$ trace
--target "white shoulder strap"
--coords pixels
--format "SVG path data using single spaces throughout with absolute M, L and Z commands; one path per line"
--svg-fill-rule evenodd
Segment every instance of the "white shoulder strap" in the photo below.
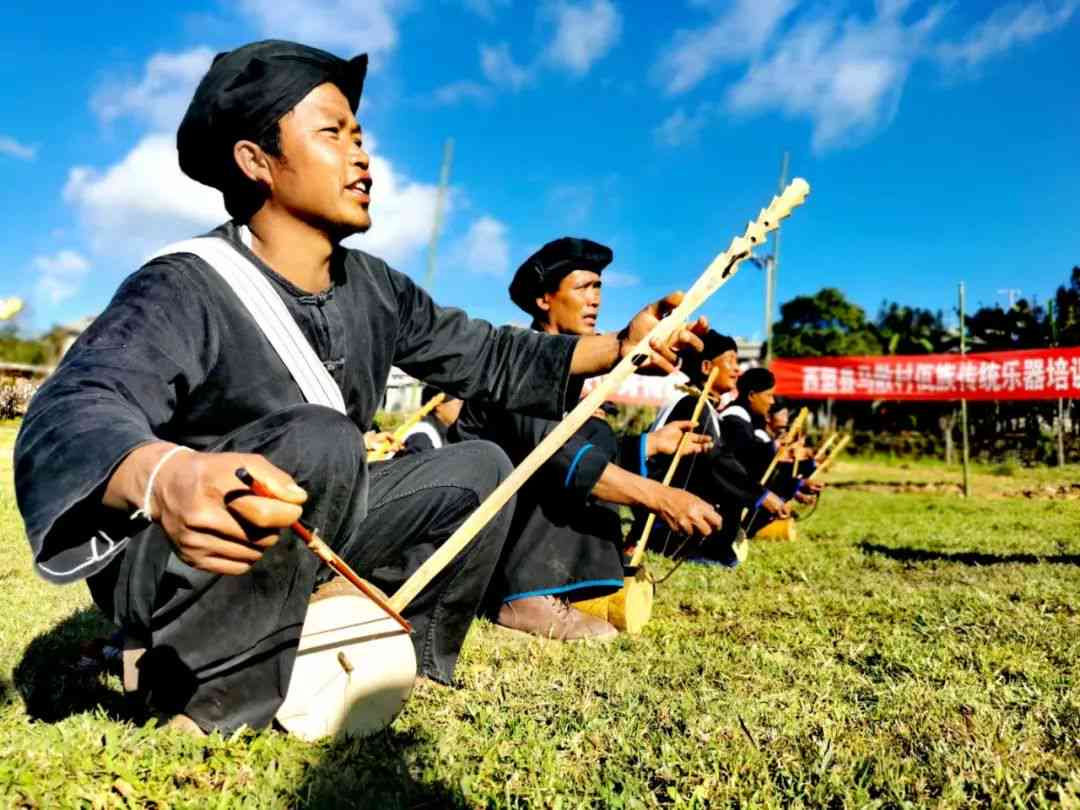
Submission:
M 226 240 L 218 237 L 201 237 L 172 244 L 154 253 L 147 261 L 169 254 L 190 253 L 204 260 L 223 278 L 246 308 L 288 370 L 307 402 L 326 406 L 344 414 L 346 409 L 341 390 L 319 359 L 270 281 L 253 263 Z
M 720 415 L 720 419 L 737 418 L 747 422 L 752 422 L 751 417 L 744 407 L 737 405 L 731 405 L 724 410 Z

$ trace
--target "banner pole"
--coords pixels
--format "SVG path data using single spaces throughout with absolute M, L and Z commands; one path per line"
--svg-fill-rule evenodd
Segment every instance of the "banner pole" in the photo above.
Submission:
M 969 448 L 967 398 L 961 397 L 962 460 L 963 476 L 963 493 L 965 498 L 970 497 L 969 458 Z M 959 284 L 960 353 L 962 358 L 966 355 L 966 349 L 965 300 L 965 286 L 963 280 Z
M 1065 465 L 1064 443 L 1064 399 L 1058 396 L 1057 405 L 1057 428 L 1056 432 L 1057 446 L 1057 461 L 1059 468 Z M 1054 300 L 1052 298 L 1048 303 L 1048 310 L 1051 330 L 1052 344 L 1055 348 L 1059 346 L 1057 332 L 1054 304 Z

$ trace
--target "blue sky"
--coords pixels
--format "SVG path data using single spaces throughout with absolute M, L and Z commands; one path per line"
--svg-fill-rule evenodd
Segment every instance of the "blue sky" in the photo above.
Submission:
M 646 301 L 689 283 L 775 192 L 782 153 L 791 152 L 791 173 L 808 178 L 813 196 L 783 228 L 778 300 L 836 285 L 872 313 L 884 299 L 939 309 L 953 307 L 957 280 L 966 280 L 971 304 L 1004 301 L 1006 288 L 1045 300 L 1080 259 L 1080 82 L 1080 0 L 1035 0 L 1011 4 L 765 0 L 642 2 L 608 0 L 239 0 L 233 3 L 110 4 L 9 9 L 0 36 L 0 166 L 5 239 L 0 244 L 0 296 L 21 295 L 30 303 L 20 325 L 29 332 L 100 311 L 119 283 L 152 249 L 211 227 L 225 217 L 216 193 L 181 176 L 172 142 L 179 117 L 213 53 L 268 35 L 296 39 L 348 56 L 367 50 L 374 60 L 359 118 L 374 144 L 374 227 L 356 243 L 422 280 L 444 139 L 455 138 L 451 190 L 433 295 L 496 322 L 525 320 L 505 295 L 513 268 L 541 243 L 569 233 L 612 244 L 617 259 L 609 271 L 601 327 L 617 328 Z M 719 329 L 749 337 L 762 332 L 762 273 L 747 265 L 704 309 Z

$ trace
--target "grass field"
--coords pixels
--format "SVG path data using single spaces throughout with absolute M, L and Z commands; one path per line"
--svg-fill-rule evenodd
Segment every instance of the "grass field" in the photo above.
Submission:
M 935 464 L 849 463 L 837 469 L 836 483 L 795 544 L 755 544 L 749 563 L 730 573 L 685 565 L 659 593 L 654 619 L 640 638 L 621 637 L 609 646 L 562 646 L 510 637 L 484 623 L 474 627 L 460 665 L 460 689 L 424 688 L 389 729 L 375 739 L 312 746 L 270 731 L 198 740 L 130 720 L 114 679 L 80 677 L 69 669 L 79 642 L 109 630 L 93 612 L 84 586 L 53 587 L 33 575 L 10 483 L 11 428 L 0 428 L 0 804 L 17 807 L 793 807 L 1080 807 L 1080 535 L 1080 502 L 1068 496 L 1080 470 L 976 474 L 974 499 L 963 501 L 955 492 L 958 473 Z

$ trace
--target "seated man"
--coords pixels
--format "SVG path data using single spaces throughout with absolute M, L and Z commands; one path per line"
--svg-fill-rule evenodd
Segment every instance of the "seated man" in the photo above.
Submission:
M 403 448 L 395 454 L 398 457 L 441 448 L 447 444 L 449 428 L 456 422 L 462 407 L 462 400 L 448 396 L 419 422 L 407 431 L 403 439 Z M 421 402 L 425 404 L 442 392 L 435 386 L 425 385 L 422 391 Z
M 713 447 L 699 457 L 682 461 L 672 481 L 673 486 L 686 489 L 717 505 L 724 522 L 723 529 L 712 539 L 702 544 L 691 545 L 687 537 L 671 548 L 672 533 L 668 528 L 654 525 L 648 544 L 650 549 L 663 553 L 684 553 L 694 559 L 717 562 L 733 567 L 739 563 L 732 546 L 740 537 L 740 519 L 744 509 L 755 510 L 760 507 L 773 514 L 787 514 L 787 509 L 783 500 L 760 484 L 735 455 L 732 447 L 726 444 L 716 409 L 710 400 L 722 398 L 733 390 L 739 377 L 737 346 L 732 338 L 711 330 L 702 338 L 704 350 L 685 352 L 681 368 L 694 386 L 703 387 L 714 367 L 720 368 L 696 429 L 713 439 Z M 688 419 L 692 416 L 698 396 L 687 394 L 675 400 L 662 410 L 653 426 L 654 431 L 675 420 Z M 648 462 L 649 477 L 663 479 L 671 461 L 671 455 L 659 454 Z M 638 511 L 630 540 L 636 544 L 644 529 L 646 515 Z
M 361 433 L 370 427 L 392 363 L 459 395 L 556 419 L 577 397 L 576 378 L 609 370 L 677 298 L 644 309 L 620 335 L 575 338 L 494 326 L 438 306 L 406 276 L 366 253 L 340 247 L 342 238 L 368 230 L 371 175 L 355 116 L 368 63 L 364 55 L 349 61 L 299 44 L 264 40 L 218 56 L 196 90 L 176 137 L 180 166 L 188 175 L 222 191 L 232 219 L 206 236 L 168 249 L 130 276 L 33 399 L 14 448 L 16 491 L 36 569 L 54 583 L 87 580 L 94 600 L 145 652 L 139 666 L 139 690 L 162 711 L 186 715 L 204 730 L 267 726 L 286 694 L 309 598 L 321 572 L 318 560 L 284 529 L 302 515 L 349 564 L 385 591 L 393 591 L 448 537 L 511 470 L 504 452 L 480 441 L 367 467 Z M 512 513 L 512 501 L 408 608 L 420 675 L 450 682 L 463 640 L 500 556 Z M 661 367 L 669 362 L 675 343 L 700 343 L 687 329 L 669 346 L 654 346 Z M 243 466 L 275 496 L 257 497 L 235 474 Z
M 775 377 L 767 368 L 752 368 L 741 374 L 736 383 L 738 398 L 720 412 L 720 427 L 723 440 L 752 478 L 760 482 L 779 451 L 791 455 L 775 467 L 766 486 L 786 501 L 796 497 L 803 502 L 812 502 L 815 485 L 793 475 L 795 457 L 799 457 L 801 465 L 806 463 L 806 451 L 797 445 L 782 449 L 767 431 L 768 418 L 775 402 Z M 767 510 L 756 509 L 747 528 L 747 532 L 751 537 L 774 518 Z
M 587 422 L 519 493 L 510 534 L 488 596 L 489 609 L 498 625 L 535 635 L 563 640 L 612 637 L 617 630 L 605 621 L 572 608 L 568 603 L 616 591 L 623 583 L 621 519 L 613 504 L 627 504 L 654 511 L 682 531 L 705 537 L 720 525 L 720 516 L 703 500 L 637 475 L 649 454 L 673 451 L 689 422 L 671 423 L 666 431 L 618 440 L 600 412 Z M 612 251 L 603 245 L 583 239 L 563 238 L 549 243 L 523 262 L 510 285 L 510 298 L 533 318 L 532 329 L 550 335 L 594 335 L 601 301 L 601 274 L 612 258 Z M 500 445 L 516 465 L 558 424 L 552 419 L 512 413 L 505 409 L 468 400 L 451 434 L 455 439 L 488 439 Z M 691 434 L 691 448 L 695 452 L 709 447 L 706 437 Z M 618 467 L 620 461 L 635 473 Z

